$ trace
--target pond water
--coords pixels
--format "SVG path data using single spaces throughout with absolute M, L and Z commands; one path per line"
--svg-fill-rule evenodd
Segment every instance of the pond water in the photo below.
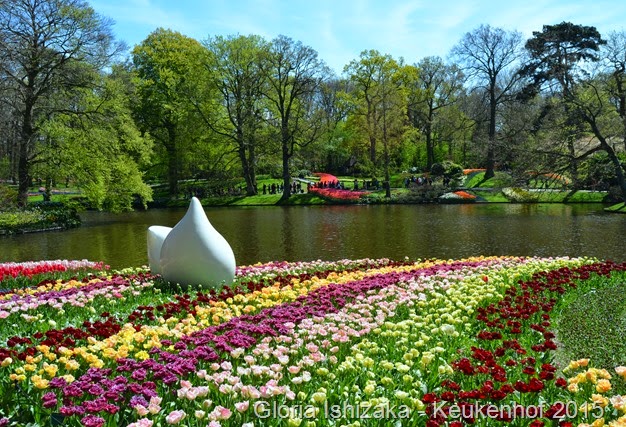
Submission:
M 604 213 L 600 204 L 571 205 L 559 204 L 465 204 L 461 205 L 397 205 L 206 208 L 207 217 L 232 246 L 238 266 L 275 260 L 302 260 L 356 258 L 457 258 L 479 255 L 591 256 L 618 261 L 626 261 L 626 215 Z M 185 213 L 185 209 L 154 210 L 119 214 L 88 212 L 81 214 L 83 225 L 76 229 L 0 237 L 0 262 L 51 259 L 86 259 L 105 262 L 115 268 L 147 264 L 146 245 L 146 229 L 152 225 L 174 226 Z

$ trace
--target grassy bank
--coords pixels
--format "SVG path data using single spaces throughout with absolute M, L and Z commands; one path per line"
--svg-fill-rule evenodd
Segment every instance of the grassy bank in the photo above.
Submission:
M 605 207 L 605 211 L 609 212 L 620 213 L 626 213 L 626 203 L 622 202 L 623 203 L 619 203 L 606 208 Z
M 0 235 L 11 234 L 19 234 L 38 231 L 66 229 L 79 226 L 81 222 L 77 208 L 71 205 L 58 202 L 35 202 L 30 204 L 26 209 L 18 210 L 4 211 L 0 212 Z
M 561 352 L 561 360 L 574 360 L 584 358 L 589 358 L 593 360 L 595 366 L 610 369 L 622 364 L 626 361 L 626 348 L 623 343 L 626 335 L 626 272 L 612 272 L 610 277 L 598 276 L 592 276 L 587 280 L 579 282 L 577 288 L 567 292 L 559 303 L 556 330 L 557 336 L 562 345 Z

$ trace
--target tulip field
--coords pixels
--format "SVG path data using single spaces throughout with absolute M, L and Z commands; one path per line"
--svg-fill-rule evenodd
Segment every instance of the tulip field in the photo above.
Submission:
M 219 289 L 182 290 L 150 274 L 145 267 L 114 271 L 101 263 L 86 261 L 54 261 L 0 264 L 0 426 L 140 427 L 173 425 L 210 427 L 225 426 L 451 426 L 626 426 L 626 362 L 604 367 L 590 355 L 564 345 L 558 323 L 573 295 L 598 291 L 606 283 L 626 282 L 626 265 L 587 258 L 553 257 L 479 257 L 455 260 L 404 260 L 374 259 L 269 263 L 238 267 L 234 283 Z M 575 328 L 592 328 L 582 322 Z

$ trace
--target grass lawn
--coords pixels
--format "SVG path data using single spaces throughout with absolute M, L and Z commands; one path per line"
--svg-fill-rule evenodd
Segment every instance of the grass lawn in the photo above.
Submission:
M 483 190 L 475 188 L 469 192 L 484 200 L 479 201 L 484 201 L 490 203 L 508 203 L 509 201 L 502 193 L 501 191 L 497 191 Z
M 588 280 L 580 281 L 578 287 L 565 293 L 563 299 L 558 303 L 556 328 L 558 341 L 562 343 L 561 359 L 565 361 L 583 358 L 589 358 L 594 361 L 595 366 L 611 369 L 624 363 L 626 359 L 626 348 L 623 343 L 626 335 L 626 272 L 612 272 L 610 277 L 592 277 Z M 620 381 L 621 391 L 626 392 L 626 384 Z
M 507 187 L 511 186 L 513 182 L 511 177 L 509 174 L 502 172 L 495 172 L 495 176 L 485 181 L 484 180 L 485 172 L 475 172 L 468 175 L 465 182 L 464 186 L 468 188 L 482 187 L 485 188 L 498 188 Z
M 543 202 L 550 203 L 548 202 L 567 203 L 602 203 L 608 192 L 598 191 L 579 190 L 575 191 L 551 190 L 539 190 L 537 191 L 529 190 L 534 194 L 538 196 L 538 202 Z
M 610 212 L 622 213 L 626 213 L 626 203 L 622 202 L 612 206 L 605 208 L 605 211 Z

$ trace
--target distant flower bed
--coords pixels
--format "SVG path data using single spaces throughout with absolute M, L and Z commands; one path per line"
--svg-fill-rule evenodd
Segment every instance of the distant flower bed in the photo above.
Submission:
M 464 175 L 468 175 L 474 173 L 484 172 L 487 170 L 483 168 L 475 168 L 473 169 L 469 168 L 467 169 L 463 169 L 463 173 Z
M 315 176 L 319 177 L 319 181 L 320 183 L 324 183 L 339 182 L 338 178 L 333 175 L 325 173 L 314 173 L 314 177 Z
M 369 192 L 363 191 L 356 191 L 340 189 L 332 188 L 325 188 L 311 187 L 310 192 L 332 201 L 356 201 L 360 200 L 363 196 L 369 194 Z
M 451 192 L 443 194 L 439 198 L 440 201 L 446 203 L 446 202 L 450 203 L 459 202 L 473 202 L 476 200 L 476 196 L 467 192 L 463 191 L 454 191 L 456 192 Z

